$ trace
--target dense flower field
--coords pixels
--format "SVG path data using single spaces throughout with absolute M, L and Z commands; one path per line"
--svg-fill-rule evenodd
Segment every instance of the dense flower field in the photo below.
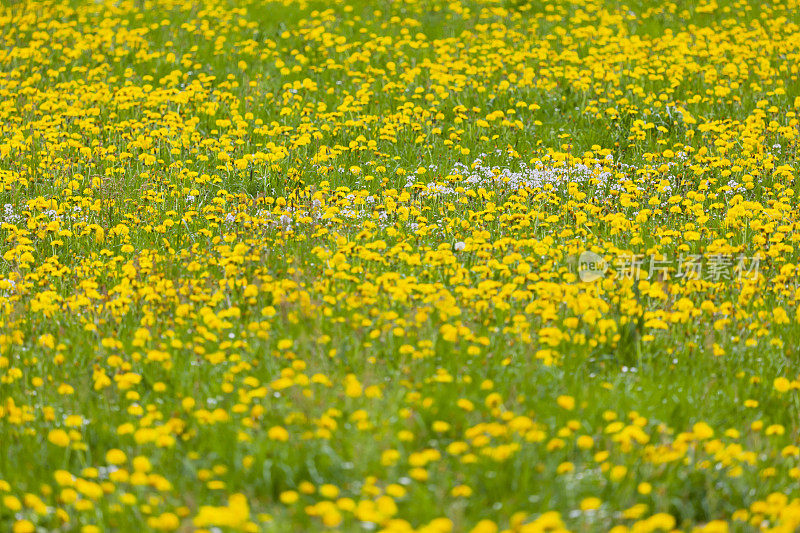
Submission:
M 11 0 L 0 12 L 0 531 L 405 531 L 490 533 L 500 531 L 796 531 L 800 524 L 800 294 L 798 145 L 800 101 L 800 5 L 798 1 L 504 0 L 194 0 Z

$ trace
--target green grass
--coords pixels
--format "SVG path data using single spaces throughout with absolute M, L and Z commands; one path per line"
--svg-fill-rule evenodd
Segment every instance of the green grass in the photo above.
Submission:
M 201 3 L 48 1 L 0 7 L 0 493 L 0 529 L 16 531 L 291 530 L 539 531 L 558 528 L 579 531 L 797 529 L 799 404 L 797 248 L 797 5 L 720 1 L 718 5 L 671 2 L 261 2 L 205 0 Z M 630 280 L 608 272 L 599 282 L 580 282 L 577 257 L 590 249 L 612 263 L 629 254 L 662 255 L 671 263 L 668 278 Z M 676 277 L 679 257 L 699 254 L 707 270 L 715 255 L 760 257 L 758 280 L 727 279 Z

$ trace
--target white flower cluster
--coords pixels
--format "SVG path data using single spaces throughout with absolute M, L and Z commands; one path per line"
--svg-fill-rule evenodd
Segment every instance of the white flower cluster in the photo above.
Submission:
M 9 203 L 6 203 L 3 210 L 1 222 L 5 222 L 15 224 L 21 221 L 23 217 L 20 215 L 15 213 L 15 210 L 13 205 Z
M 436 182 L 428 182 L 420 193 L 421 197 L 443 197 L 457 194 L 456 187 L 462 187 L 466 190 L 491 187 L 512 190 L 526 189 L 535 190 L 544 190 L 548 188 L 563 190 L 568 184 L 591 185 L 598 194 L 610 187 L 614 188 L 613 177 L 610 167 L 613 163 L 613 156 L 609 155 L 605 158 L 605 164 L 588 165 L 581 163 L 573 164 L 538 161 L 530 165 L 523 161 L 511 162 L 503 166 L 485 164 L 486 154 L 481 154 L 471 165 L 457 163 L 450 172 L 448 178 L 460 178 L 447 185 Z M 406 187 L 413 186 L 415 174 L 411 174 L 407 180 Z M 493 155 L 501 155 L 503 151 L 499 150 Z

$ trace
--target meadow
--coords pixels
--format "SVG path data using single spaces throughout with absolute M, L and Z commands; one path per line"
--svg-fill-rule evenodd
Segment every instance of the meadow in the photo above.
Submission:
M 0 532 L 260 531 L 505 532 L 796 532 L 800 526 L 800 365 L 798 155 L 800 96 L 800 3 L 796 0 L 375 0 L 8 0 L 0 12 Z

